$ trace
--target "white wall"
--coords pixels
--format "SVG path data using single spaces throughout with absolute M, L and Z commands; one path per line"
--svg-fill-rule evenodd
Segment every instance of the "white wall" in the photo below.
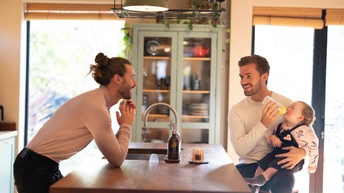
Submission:
M 24 99 L 22 86 L 25 86 L 24 72 L 25 74 L 25 52 L 21 52 L 25 47 L 21 45 L 25 42 L 25 38 L 23 42 L 22 31 L 25 31 L 25 23 L 22 19 L 22 5 L 21 1 L 5 0 L 1 0 L 0 3 L 0 104 L 4 106 L 5 118 L 6 122 L 17 122 L 17 128 L 23 128 L 23 117 L 24 113 L 23 105 Z M 23 137 L 23 130 L 20 130 L 19 135 Z

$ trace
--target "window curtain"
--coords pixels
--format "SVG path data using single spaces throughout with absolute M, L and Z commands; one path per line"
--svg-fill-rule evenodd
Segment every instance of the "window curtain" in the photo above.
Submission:
M 265 7 L 253 7 L 253 25 L 274 25 L 289 26 L 293 26 L 312 27 L 316 29 L 322 29 L 324 26 L 324 21 L 322 18 L 322 8 L 299 8 Z
M 27 20 L 45 20 L 43 19 L 52 20 L 116 20 L 118 19 L 111 9 L 114 8 L 114 4 L 68 4 L 46 3 L 24 3 L 25 8 L 24 17 Z

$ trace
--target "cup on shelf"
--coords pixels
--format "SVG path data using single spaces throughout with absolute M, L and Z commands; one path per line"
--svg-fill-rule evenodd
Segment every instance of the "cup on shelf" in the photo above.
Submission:
M 200 90 L 200 80 L 198 79 L 198 75 L 196 74 L 192 74 L 190 77 L 190 89 L 193 90 Z
M 161 89 L 161 87 L 163 83 L 163 79 L 161 78 L 156 78 L 155 85 L 156 83 L 157 89 Z
M 164 84 L 167 90 L 168 90 L 170 85 L 171 79 L 171 77 L 170 76 L 166 76 L 164 79 Z

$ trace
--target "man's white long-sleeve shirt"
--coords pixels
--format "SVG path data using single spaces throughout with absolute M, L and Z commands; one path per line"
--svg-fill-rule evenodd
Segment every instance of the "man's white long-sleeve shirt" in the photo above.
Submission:
M 246 164 L 250 163 L 254 163 L 261 159 L 268 153 L 272 151 L 272 147 L 268 143 L 270 137 L 272 133 L 274 128 L 280 123 L 284 121 L 283 115 L 278 115 L 271 125 L 267 129 L 260 121 L 263 110 L 265 106 L 262 102 L 257 102 L 253 101 L 250 97 L 247 97 L 232 107 L 229 113 L 229 118 L 228 116 L 229 124 L 230 140 L 232 144 L 234 149 L 239 157 L 239 164 L 245 163 Z M 289 99 L 288 98 L 277 93 L 273 92 L 271 97 L 276 101 L 287 107 L 293 102 Z

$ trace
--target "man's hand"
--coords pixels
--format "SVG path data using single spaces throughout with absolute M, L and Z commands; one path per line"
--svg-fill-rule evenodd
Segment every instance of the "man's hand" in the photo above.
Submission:
M 119 109 L 121 113 L 121 116 L 117 110 L 116 114 L 117 120 L 119 125 L 124 124 L 132 125 L 134 121 L 134 118 L 136 110 L 136 105 L 133 101 L 129 100 L 123 100 L 120 104 Z
M 305 150 L 301 148 L 297 148 L 293 146 L 288 146 L 290 147 L 284 147 L 281 149 L 285 150 L 289 150 L 289 152 L 281 154 L 276 155 L 275 157 L 285 158 L 277 163 L 278 165 L 282 165 L 281 168 L 289 169 L 290 170 L 294 168 L 296 164 L 300 162 L 301 160 L 305 158 L 306 154 L 306 152 Z
M 268 128 L 271 123 L 272 123 L 279 113 L 278 106 L 275 102 L 271 101 L 269 101 L 264 108 L 262 114 L 261 120 L 260 120 L 263 125 L 267 128 Z

